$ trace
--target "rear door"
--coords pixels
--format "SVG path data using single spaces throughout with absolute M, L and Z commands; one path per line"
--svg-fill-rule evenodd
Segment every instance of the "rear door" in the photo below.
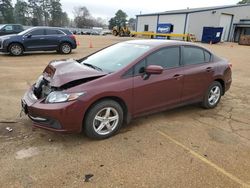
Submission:
M 207 51 L 201 48 L 192 46 L 183 46 L 182 49 L 182 63 L 185 70 L 184 73 L 184 84 L 182 96 L 181 100 L 184 102 L 187 101 L 200 101 L 203 97 L 208 87 L 211 83 L 213 80 L 215 65 L 211 60 L 211 54 Z
M 46 49 L 45 34 L 45 29 L 35 29 L 28 33 L 23 36 L 24 45 L 26 49 L 31 51 L 34 50 L 44 50 Z
M 59 45 L 61 37 L 63 37 L 65 35 L 62 31 L 55 29 L 45 29 L 46 39 L 45 38 L 47 46 L 50 50 L 56 50 Z
M 183 85 L 183 69 L 180 65 L 180 47 L 178 46 L 176 47 L 172 47 L 164 48 L 150 55 L 140 62 L 134 67 L 134 78 L 133 82 L 134 86 L 133 90 L 134 110 L 135 115 L 146 113 L 149 111 L 157 111 L 172 105 L 178 104 L 180 101 L 181 93 Z M 151 75 L 148 79 L 144 80 L 143 78 L 144 70 L 148 65 L 161 65 L 164 69 L 163 73 L 158 75 Z

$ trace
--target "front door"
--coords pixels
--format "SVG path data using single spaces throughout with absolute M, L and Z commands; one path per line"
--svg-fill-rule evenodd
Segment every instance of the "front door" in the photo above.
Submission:
M 26 50 L 30 51 L 35 50 L 44 50 L 46 47 L 46 38 L 44 29 L 36 29 L 32 31 L 31 32 L 24 35 L 23 37 L 24 43 L 24 47 L 25 45 Z
M 180 101 L 183 84 L 183 68 L 179 66 L 180 64 L 180 47 L 168 47 L 160 50 L 150 55 L 140 62 L 134 67 L 133 95 L 134 105 L 134 114 L 137 115 L 151 111 L 155 111 L 170 107 L 170 106 L 178 104 Z M 158 75 L 152 75 L 147 79 L 143 79 L 144 69 L 149 65 L 161 65 L 164 69 L 163 73 Z

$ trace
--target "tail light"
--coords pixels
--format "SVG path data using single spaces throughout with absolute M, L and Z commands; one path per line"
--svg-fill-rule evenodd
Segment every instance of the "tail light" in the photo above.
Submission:
M 76 37 L 74 35 L 70 35 L 70 38 L 76 41 Z

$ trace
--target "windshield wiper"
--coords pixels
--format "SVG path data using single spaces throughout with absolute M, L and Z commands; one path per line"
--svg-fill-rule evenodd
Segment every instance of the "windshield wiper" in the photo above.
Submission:
M 102 69 L 94 65 L 88 63 L 84 63 L 82 64 L 90 67 L 96 70 L 103 71 Z

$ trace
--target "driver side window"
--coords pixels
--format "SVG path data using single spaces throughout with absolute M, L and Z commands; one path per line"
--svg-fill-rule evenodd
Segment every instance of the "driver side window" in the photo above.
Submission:
M 168 47 L 166 48 L 160 49 L 160 50 L 151 54 L 143 60 L 135 65 L 134 68 L 134 76 L 139 75 L 144 72 L 145 68 L 149 65 L 157 65 L 161 66 L 165 69 L 179 67 L 180 59 L 180 48 L 178 47 Z

